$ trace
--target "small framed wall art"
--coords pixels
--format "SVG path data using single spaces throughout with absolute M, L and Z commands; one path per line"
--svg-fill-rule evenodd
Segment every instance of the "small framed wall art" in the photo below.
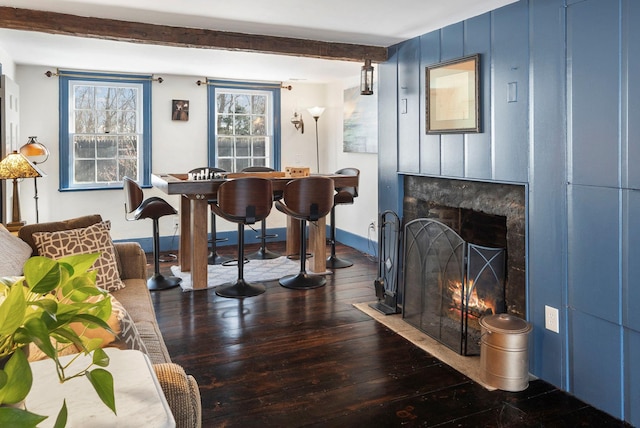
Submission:
M 172 120 L 177 121 L 188 121 L 189 117 L 189 100 L 172 100 Z
M 480 127 L 479 94 L 479 66 L 480 56 L 476 54 L 462 58 L 426 67 L 426 134 L 455 133 L 481 133 Z

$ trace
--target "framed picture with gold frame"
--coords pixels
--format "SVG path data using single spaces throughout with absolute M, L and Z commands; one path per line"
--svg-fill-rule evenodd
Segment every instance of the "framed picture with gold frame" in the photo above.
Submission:
M 449 61 L 426 67 L 426 134 L 456 133 L 480 133 L 480 115 L 479 106 L 480 102 L 479 81 L 479 70 L 480 54 L 473 55 Z

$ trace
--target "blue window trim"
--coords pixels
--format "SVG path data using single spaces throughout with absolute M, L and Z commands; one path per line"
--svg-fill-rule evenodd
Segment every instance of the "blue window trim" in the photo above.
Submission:
M 60 186 L 59 191 L 107 190 L 121 187 L 108 186 L 70 187 L 70 172 L 69 168 L 70 156 L 69 126 L 69 83 L 78 80 L 115 83 L 133 83 L 143 85 L 143 115 L 142 162 L 141 185 L 146 187 L 151 186 L 151 132 L 152 128 L 151 111 L 151 90 L 152 76 L 144 75 L 84 72 L 65 70 L 59 70 L 59 110 L 60 114 L 59 133 L 59 167 L 60 175 L 59 180 Z
M 238 81 L 214 80 L 208 79 L 208 163 L 209 166 L 215 166 L 215 146 L 215 128 L 216 124 L 215 115 L 215 89 L 239 89 L 267 91 L 272 93 L 273 105 L 273 139 L 272 156 L 273 164 L 272 168 L 277 171 L 281 170 L 281 88 L 281 84 L 277 83 L 246 82 Z

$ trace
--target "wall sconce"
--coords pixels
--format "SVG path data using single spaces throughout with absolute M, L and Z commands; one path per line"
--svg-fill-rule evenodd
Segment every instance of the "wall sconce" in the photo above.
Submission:
M 361 78 L 360 87 L 361 95 L 373 95 L 373 75 L 374 69 L 371 64 L 371 60 L 366 59 L 364 64 L 361 69 Z
M 297 130 L 300 130 L 303 135 L 304 131 L 304 123 L 301 114 L 298 114 L 298 112 L 294 112 L 294 114 L 292 118 L 291 117 L 291 122 Z

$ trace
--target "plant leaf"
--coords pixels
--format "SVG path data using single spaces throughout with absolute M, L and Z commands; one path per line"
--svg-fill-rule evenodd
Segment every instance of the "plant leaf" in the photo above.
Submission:
M 113 377 L 109 371 L 100 368 L 85 372 L 87 377 L 93 386 L 98 395 L 104 404 L 112 410 L 115 415 L 116 413 L 116 409 L 114 392 Z
M 21 281 L 17 281 L 11 288 L 7 297 L 0 306 L 0 335 L 10 335 L 23 323 L 26 312 L 26 302 L 25 295 Z
M 45 294 L 55 289 L 60 283 L 61 276 L 60 267 L 56 261 L 42 256 L 35 256 L 26 261 L 23 268 L 26 281 L 29 287 L 34 293 Z
M 15 404 L 25 399 L 31 388 L 32 384 L 32 372 L 26 356 L 22 350 L 16 350 L 10 357 L 5 366 L 4 371 L 7 376 L 7 381 L 0 390 L 0 404 Z
M 94 351 L 92 359 L 93 364 L 94 364 L 101 367 L 106 367 L 108 366 L 110 361 L 109 357 L 106 353 L 102 348 L 99 348 Z
M 68 417 L 68 413 L 66 405 L 66 400 L 63 400 L 63 404 L 61 409 L 58 414 L 57 418 L 54 425 L 54 428 L 65 428 L 66 426 L 67 421 Z
M 49 330 L 46 324 L 39 318 L 34 318 L 27 321 L 24 326 L 28 333 L 33 343 L 50 358 L 56 358 L 56 350 L 51 343 Z
M 48 417 L 35 414 L 21 409 L 10 407 L 0 407 L 0 426 L 4 427 L 21 428 L 32 428 L 37 426 L 40 422 L 44 421 Z

